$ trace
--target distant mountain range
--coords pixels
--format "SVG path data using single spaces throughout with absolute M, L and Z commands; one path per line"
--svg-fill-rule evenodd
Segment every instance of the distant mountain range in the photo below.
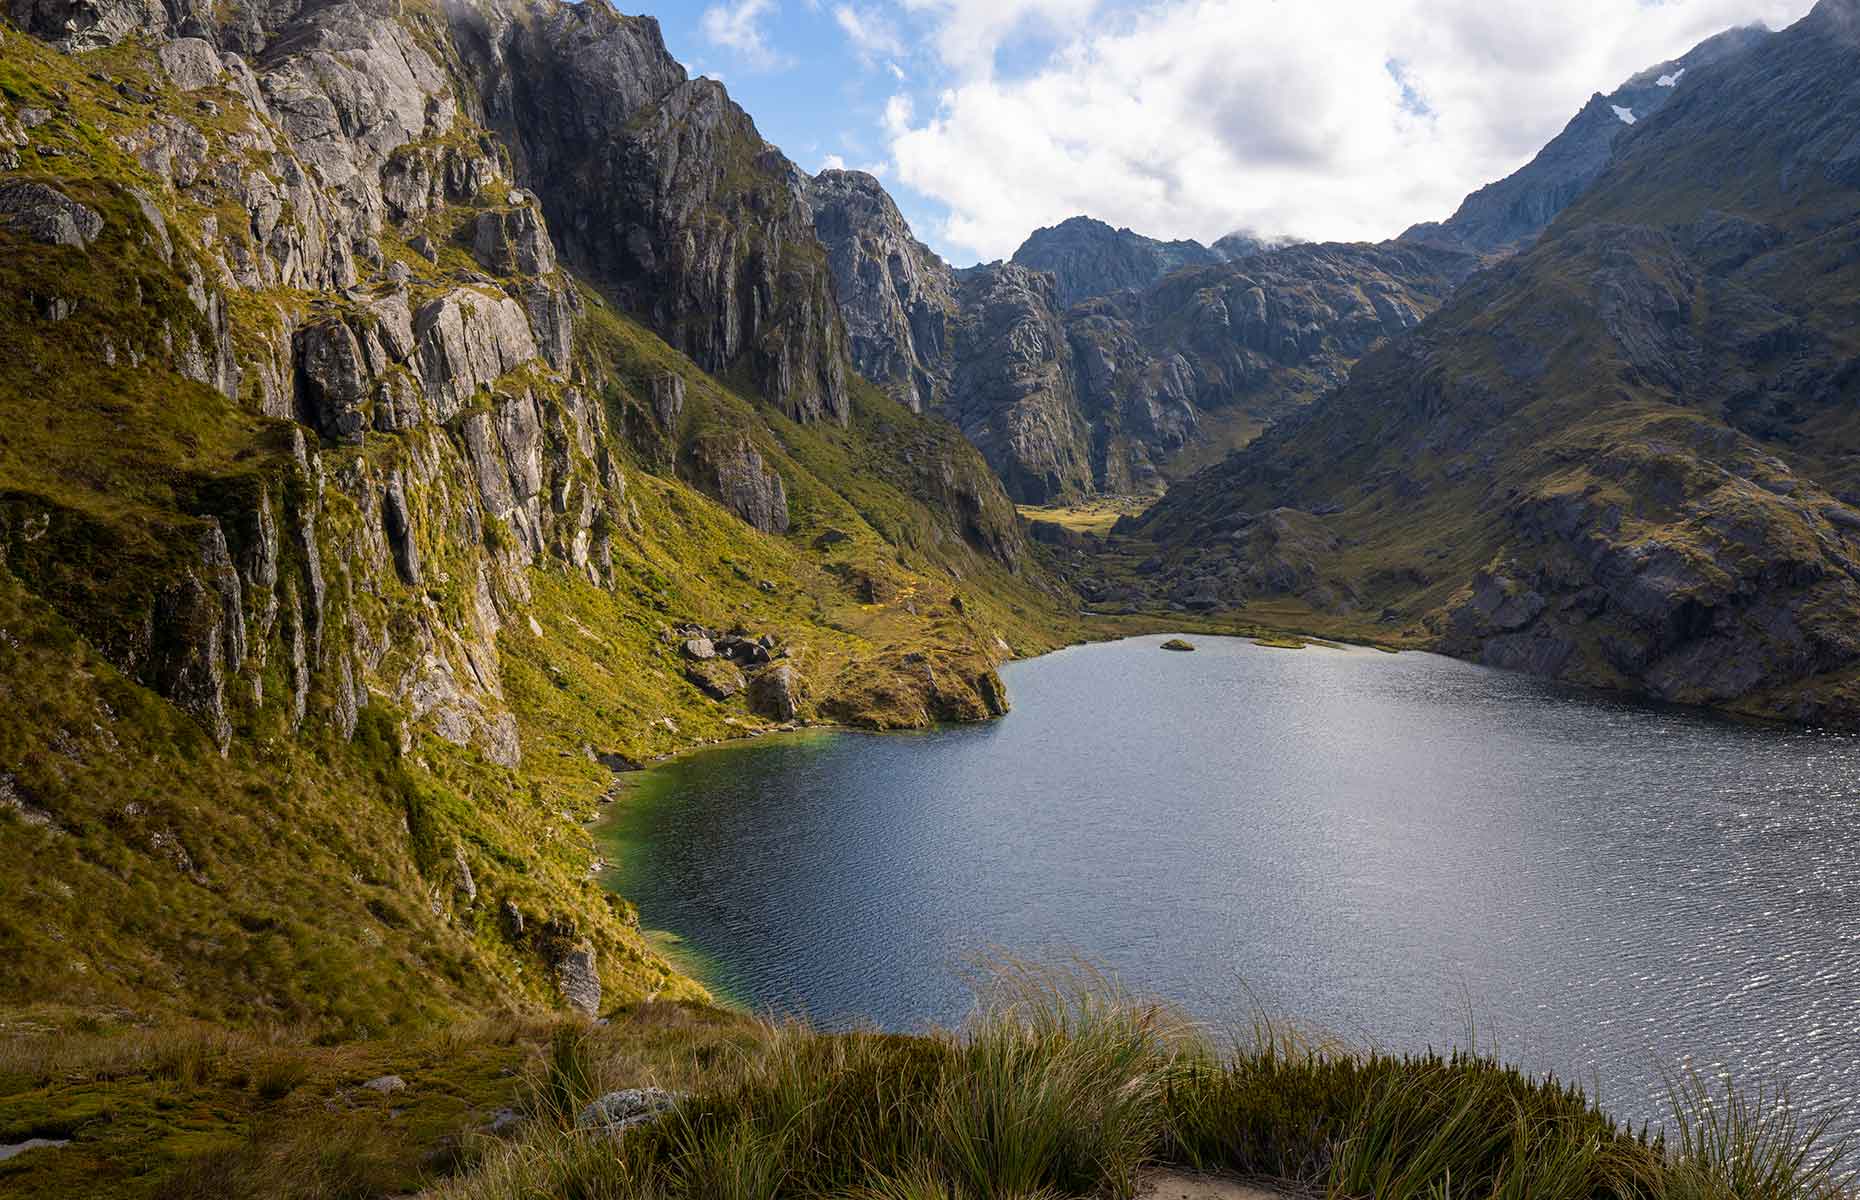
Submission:
M 1229 611 L 1264 602 L 1497 665 L 1676 700 L 1806 720 L 1860 720 L 1860 2 L 1827 0 L 1782 33 L 1734 32 L 1673 65 L 1671 87 L 1639 76 L 1620 96 L 1668 94 L 1663 103 L 1617 124 L 1608 161 L 1531 245 L 1468 280 L 1430 319 L 1361 360 L 1346 385 L 1279 423 L 1239 454 L 1181 484 L 1115 538 L 1131 572 L 1101 564 L 1088 593 L 1135 589 L 1183 607 Z M 1461 240 L 1505 241 L 1538 211 L 1500 198 L 1556 195 L 1540 167 L 1587 159 L 1563 146 L 1449 221 Z M 1589 136 L 1585 114 L 1558 141 Z
M 1382 341 L 1416 326 L 1482 264 L 1530 243 L 1602 173 L 1621 135 L 1661 110 L 1682 88 L 1688 73 L 1742 53 L 1769 35 L 1757 27 L 1714 36 L 1682 57 L 1642 70 L 1608 96 L 1597 94 L 1527 166 L 1475 193 L 1445 222 L 1416 226 L 1384 244 L 1307 244 L 1237 233 L 1206 246 L 1192 240 L 1160 241 L 1082 215 L 1034 232 L 1008 261 L 955 271 L 917 240 L 878 180 L 856 172 L 828 171 L 806 183 L 818 237 L 827 248 L 855 368 L 909 406 L 948 417 L 978 446 L 1017 501 L 1040 504 L 1069 501 L 1094 493 L 1156 492 L 1345 381 L 1354 362 Z

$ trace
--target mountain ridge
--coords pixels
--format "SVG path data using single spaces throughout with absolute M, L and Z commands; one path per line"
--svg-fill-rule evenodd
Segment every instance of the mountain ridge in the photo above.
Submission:
M 1621 136 L 1609 166 L 1531 247 L 1475 277 L 1434 316 L 1359 364 L 1349 384 L 1166 498 L 1122 533 L 1158 545 L 1160 592 L 1195 607 L 1230 608 L 1277 595 L 1465 658 L 1669 699 L 1802 720 L 1859 720 L 1851 617 L 1857 606 L 1850 407 L 1856 384 L 1852 244 L 1860 234 L 1860 191 L 1850 133 L 1860 120 L 1852 4 L 1831 2 L 1739 54 L 1694 68 L 1671 102 Z

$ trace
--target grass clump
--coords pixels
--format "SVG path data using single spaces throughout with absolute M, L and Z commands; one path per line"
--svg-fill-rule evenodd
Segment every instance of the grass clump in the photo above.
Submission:
M 576 1105 L 597 1086 L 669 1085 L 692 1092 L 677 1111 L 615 1140 L 560 1119 L 536 1121 L 524 1137 L 428 1193 L 432 1200 L 505 1200 L 533 1196 L 763 1200 L 775 1197 L 855 1197 L 861 1200 L 985 1200 L 1134 1195 L 1146 1171 L 1166 1167 L 1277 1181 L 1304 1194 L 1384 1200 L 1643 1198 L 1831 1200 L 1842 1192 L 1845 1146 L 1761 1097 L 1717 1096 L 1694 1080 L 1674 1092 L 1678 1110 L 1664 1133 L 1621 1125 L 1573 1085 L 1524 1073 L 1478 1053 L 1388 1055 L 1311 1042 L 1265 1022 L 1226 1051 L 1163 1006 L 1138 1001 L 1097 976 L 1013 966 L 996 974 L 964 1027 L 922 1036 L 818 1032 L 798 1023 L 762 1024 L 699 1070 L 674 1079 L 603 1064 L 603 1030 L 556 1044 L 547 1074 L 572 1086 Z

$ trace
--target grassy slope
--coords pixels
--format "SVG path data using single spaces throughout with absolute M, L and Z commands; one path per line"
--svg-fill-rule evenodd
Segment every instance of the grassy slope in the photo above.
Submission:
M 679 438 L 740 429 L 785 478 L 795 519 L 788 538 L 757 533 L 682 480 L 645 445 L 613 444 L 629 487 L 616 502 L 613 589 L 551 562 L 527 572 L 531 601 L 503 627 L 497 648 L 524 755 L 517 770 L 401 725 L 402 712 L 378 686 L 353 741 L 314 719 L 296 733 L 287 714 L 288 656 L 271 646 L 259 701 L 235 706 L 235 745 L 223 758 L 195 723 L 143 684 L 151 599 L 192 563 L 207 514 L 235 514 L 292 486 L 292 429 L 167 368 L 170 346 L 211 332 L 186 296 L 184 274 L 208 207 L 152 177 L 111 140 L 147 119 L 118 100 L 114 80 L 199 123 L 215 146 L 236 126 L 174 93 L 138 45 L 68 59 L 8 28 L 0 84 L 9 105 L 53 108 L 21 167 L 104 212 L 105 234 L 91 250 L 44 247 L 0 228 L 0 669 L 0 1017 L 54 1028 L 192 1018 L 243 1024 L 275 1021 L 320 1037 L 370 1036 L 554 998 L 529 939 L 552 918 L 596 941 L 610 1000 L 703 994 L 646 947 L 627 905 L 595 885 L 586 823 L 614 780 L 595 754 L 639 760 L 769 727 L 741 698 L 718 704 L 687 682 L 668 628 L 686 620 L 771 633 L 789 650 L 806 686 L 800 718 L 888 727 L 987 715 L 993 666 L 1006 652 L 1046 649 L 1061 630 L 1050 586 L 971 547 L 963 531 L 1012 532 L 1012 508 L 987 487 L 974 520 L 937 515 L 944 473 L 983 470 L 957 437 L 858 385 L 851 429 L 796 426 L 712 378 L 587 290 L 578 353 L 613 429 L 625 429 L 650 379 L 674 373 L 690 394 Z M 454 529 L 421 524 L 425 591 L 389 579 L 351 588 L 357 612 L 390 628 L 421 607 L 464 622 L 473 604 L 462 585 L 507 534 L 488 527 L 485 546 L 458 543 Z M 413 269 L 416 298 L 470 268 L 456 242 L 481 201 L 426 218 L 444 253 L 431 265 L 389 235 L 387 256 Z M 280 291 L 236 294 L 232 330 L 240 346 L 261 346 L 275 320 L 330 300 Z M 321 446 L 322 474 L 338 479 L 428 454 L 400 436 L 369 434 L 362 447 Z M 327 545 L 354 545 L 362 514 L 331 488 L 319 518 Z M 164 262 L 157 232 L 124 188 L 158 198 L 176 255 Z M 39 307 L 51 295 L 75 301 L 74 315 L 51 323 Z M 468 861 L 479 898 L 459 891 L 458 858 Z M 400 667 L 404 639 L 384 659 L 383 674 Z M 510 380 L 558 403 L 543 382 Z M 816 550 L 827 529 L 845 538 Z M 325 561 L 334 584 L 347 565 Z

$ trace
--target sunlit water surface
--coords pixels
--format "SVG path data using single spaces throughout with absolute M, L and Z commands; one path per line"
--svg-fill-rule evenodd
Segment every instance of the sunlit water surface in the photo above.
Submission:
M 1663 1113 L 1663 1071 L 1685 1065 L 1788 1086 L 1795 1100 L 1851 1129 L 1860 1088 L 1860 740 L 1843 734 L 1756 726 L 1618 700 L 1433 656 L 1308 648 L 1294 652 L 1205 637 L 1197 654 L 1161 653 L 1157 637 L 1066 650 L 1004 669 L 1015 710 L 998 723 L 909 735 L 837 734 L 774 738 L 682 759 L 651 771 L 605 826 L 615 886 L 639 903 L 646 925 L 678 932 L 702 955 L 710 981 L 728 997 L 835 1025 L 873 1021 L 895 1030 L 959 1021 L 971 1003 L 964 966 L 994 948 L 1048 958 L 1076 953 L 1214 1023 L 1244 1020 L 1256 1007 L 1389 1049 L 1464 1042 L 1470 1016 L 1478 1041 L 1527 1066 L 1577 1076 L 1624 1115 Z

